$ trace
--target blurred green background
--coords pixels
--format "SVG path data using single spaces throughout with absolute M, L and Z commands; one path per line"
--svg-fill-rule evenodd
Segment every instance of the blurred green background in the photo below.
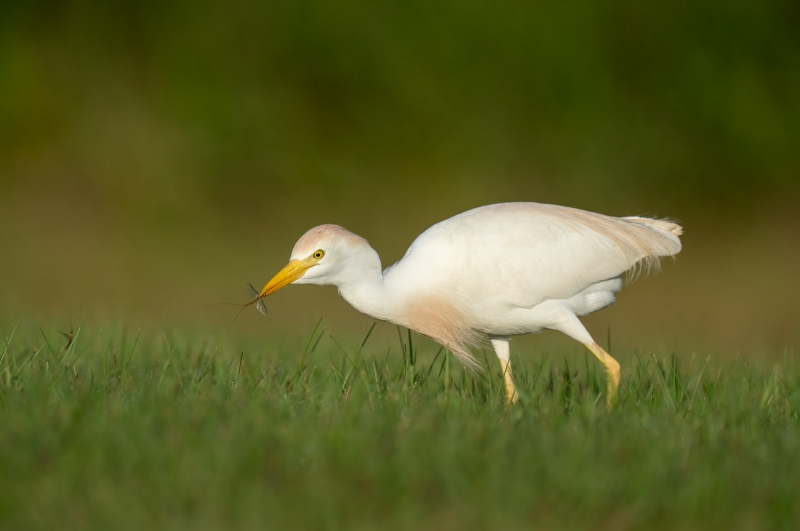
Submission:
M 796 2 L 552 2 L 504 4 L 470 1 L 384 3 L 349 1 L 128 2 L 4 0 L 0 7 L 0 309 L 4 330 L 15 322 L 59 324 L 122 322 L 130 326 L 178 326 L 262 337 L 308 331 L 323 314 L 331 330 L 362 335 L 371 322 L 344 305 L 332 288 L 294 287 L 271 297 L 269 318 L 248 311 L 228 330 L 236 309 L 211 303 L 245 301 L 244 282 L 261 287 L 286 261 L 294 241 L 312 225 L 337 222 L 368 238 L 388 265 L 399 259 L 414 237 L 435 222 L 472 207 L 502 201 L 550 202 L 616 215 L 672 216 L 685 226 L 684 251 L 660 276 L 641 280 L 621 293 L 615 306 L 589 318 L 589 329 L 603 342 L 609 325 L 615 338 L 635 344 L 675 344 L 730 353 L 792 351 L 798 343 L 800 231 L 800 5 Z

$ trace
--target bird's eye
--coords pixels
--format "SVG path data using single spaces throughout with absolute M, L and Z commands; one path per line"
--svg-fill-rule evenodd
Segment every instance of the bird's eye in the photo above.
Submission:
M 323 258 L 324 254 L 325 254 L 323 250 L 317 250 L 313 255 L 314 258 L 318 260 L 322 258 Z

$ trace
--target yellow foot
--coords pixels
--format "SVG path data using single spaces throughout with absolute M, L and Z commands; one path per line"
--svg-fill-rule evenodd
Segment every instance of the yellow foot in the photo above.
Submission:
M 511 361 L 505 361 L 500 359 L 505 383 L 506 397 L 506 406 L 511 406 L 519 401 L 519 396 L 517 392 L 512 378 L 511 367 Z
M 609 355 L 607 355 L 607 364 L 605 364 L 607 380 L 607 389 L 606 402 L 607 408 L 611 408 L 614 400 L 617 396 L 620 379 L 620 366 L 618 362 Z
M 607 378 L 607 384 L 606 405 L 610 410 L 617 395 L 620 379 L 620 366 L 618 362 L 605 351 L 596 343 L 592 343 L 585 345 L 598 359 L 603 365 L 605 369 Z
M 506 388 L 506 406 L 511 406 L 519 401 L 519 396 L 516 392 L 516 390 L 512 388 L 513 389 Z

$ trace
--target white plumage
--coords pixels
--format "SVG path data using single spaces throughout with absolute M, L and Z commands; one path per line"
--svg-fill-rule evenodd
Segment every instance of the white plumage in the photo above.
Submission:
M 500 360 L 505 379 L 508 402 L 518 400 L 511 373 L 508 337 L 547 329 L 558 330 L 587 346 L 604 365 L 608 379 L 607 401 L 610 405 L 619 383 L 619 364 L 597 345 L 577 318 L 613 304 L 616 292 L 622 288 L 622 273 L 657 268 L 660 257 L 676 255 L 681 249 L 681 227 L 671 221 L 639 217 L 617 218 L 566 207 L 533 203 L 510 203 L 485 206 L 468 211 L 431 226 L 413 242 L 403 259 L 382 272 L 379 257 L 366 240 L 337 225 L 323 225 L 310 230 L 295 244 L 289 264 L 265 286 L 256 301 L 291 283 L 300 284 L 336 285 L 344 299 L 363 314 L 410 328 L 446 346 L 466 365 L 474 367 L 478 365 L 469 348 L 488 336 Z

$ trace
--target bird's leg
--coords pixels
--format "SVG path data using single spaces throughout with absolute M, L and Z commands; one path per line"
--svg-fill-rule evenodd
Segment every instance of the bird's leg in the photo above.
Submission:
M 493 347 L 499 359 L 505 383 L 506 397 L 506 404 L 509 405 L 516 403 L 520 399 L 513 381 L 510 358 L 509 338 L 490 338 Z
M 501 360 L 500 361 L 504 377 L 506 392 L 506 404 L 509 405 L 516 403 L 519 399 L 512 376 L 511 365 L 510 360 Z
M 582 343 L 595 355 L 605 368 L 607 380 L 607 386 L 606 403 L 608 408 L 610 408 L 617 393 L 620 379 L 620 364 L 598 345 L 591 337 L 575 314 L 565 312 L 560 315 L 560 319 L 549 328 L 560 331 Z
M 599 360 L 605 368 L 607 380 L 607 387 L 606 406 L 610 408 L 617 393 L 620 379 L 620 364 L 595 342 L 584 344 Z

